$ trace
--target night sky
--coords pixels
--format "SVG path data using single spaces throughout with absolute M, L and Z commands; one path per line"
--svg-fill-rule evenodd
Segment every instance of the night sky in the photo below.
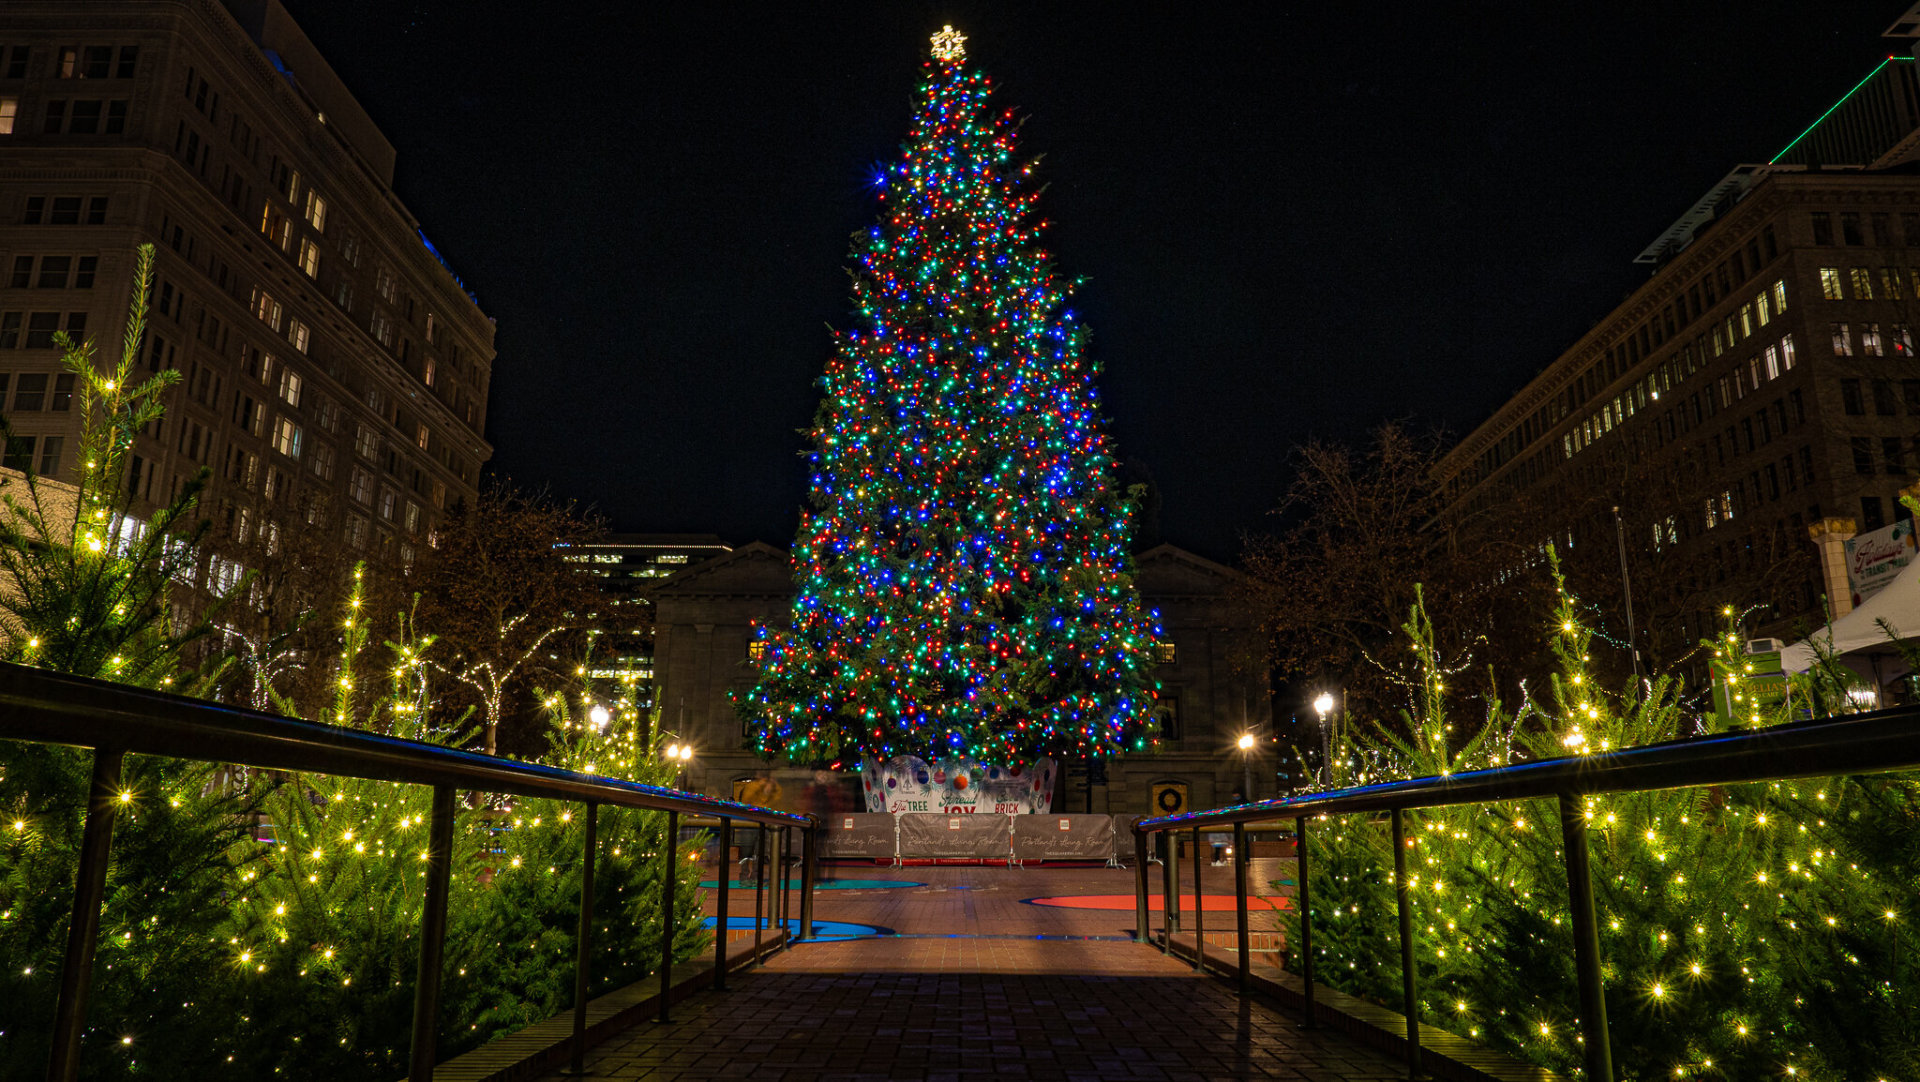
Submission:
M 1052 247 L 1063 269 L 1088 279 L 1074 305 L 1090 326 L 1118 457 L 1160 489 L 1164 539 L 1230 562 L 1286 486 L 1288 447 L 1313 436 L 1352 440 L 1386 418 L 1463 435 L 1645 279 L 1631 259 L 1736 163 L 1767 161 L 1889 52 L 1880 35 L 1906 0 L 1710 3 L 1387 5 L 972 3 L 771 4 L 286 0 L 290 9 L 399 151 L 397 191 L 499 327 L 489 423 L 494 474 L 592 505 L 622 531 L 716 532 L 729 541 L 789 542 L 806 483 L 799 456 L 830 344 L 826 324 L 847 325 L 847 236 L 874 218 L 873 179 L 904 138 L 929 34 L 952 22 L 1009 103 L 1028 113 L 1023 149 L 1043 156 Z

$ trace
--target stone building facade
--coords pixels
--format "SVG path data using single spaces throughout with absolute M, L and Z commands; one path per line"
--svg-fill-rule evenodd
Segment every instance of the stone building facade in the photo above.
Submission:
M 1137 581 L 1144 600 L 1161 614 L 1164 634 L 1159 646 L 1165 736 L 1155 753 L 1124 756 L 1088 773 L 1081 764 L 1067 764 L 1056 808 L 1143 814 L 1155 809 L 1157 792 L 1184 792 L 1190 808 L 1220 805 L 1252 778 L 1256 798 L 1275 795 L 1274 717 L 1266 672 L 1253 657 L 1251 621 L 1229 601 L 1235 571 L 1171 545 L 1161 545 L 1137 557 Z M 770 768 L 750 751 L 750 736 L 734 711 L 729 692 L 752 683 L 752 629 L 755 623 L 786 625 L 793 591 L 788 552 L 765 543 L 752 543 L 663 580 L 649 590 L 655 606 L 654 668 L 662 728 L 697 748 L 686 779 L 693 790 L 726 795 L 733 782 Z M 811 771 L 775 769 L 789 797 L 815 780 Z M 1257 737 L 1250 754 L 1236 746 L 1243 732 Z
M 184 377 L 168 395 L 165 415 L 131 449 L 129 484 L 143 507 L 167 502 L 203 465 L 213 471 L 199 510 L 238 546 L 287 530 L 320 531 L 371 558 L 405 558 L 424 542 L 444 510 L 473 495 L 490 449 L 484 434 L 494 325 L 438 256 L 392 190 L 395 150 L 277 0 L 14 0 L 0 9 L 0 404 L 14 428 L 4 465 L 71 478 L 81 420 L 51 337 L 56 328 L 95 340 L 102 355 L 118 354 L 138 245 L 153 244 L 159 253 L 140 375 L 173 368 Z

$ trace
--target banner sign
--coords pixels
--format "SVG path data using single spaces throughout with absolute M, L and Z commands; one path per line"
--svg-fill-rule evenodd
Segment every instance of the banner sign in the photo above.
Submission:
M 979 813 L 1010 814 L 1047 813 L 1054 788 L 1056 763 L 1047 757 L 1025 768 L 1009 768 L 962 758 L 940 760 L 932 765 L 915 756 L 900 756 L 883 763 L 868 760 L 861 767 L 862 785 L 868 812 L 908 812 L 959 815 Z
M 1883 589 L 1915 557 L 1915 539 L 1912 519 L 1903 519 L 1885 527 L 1857 536 L 1844 543 L 1849 583 L 1853 606 L 1857 607 Z

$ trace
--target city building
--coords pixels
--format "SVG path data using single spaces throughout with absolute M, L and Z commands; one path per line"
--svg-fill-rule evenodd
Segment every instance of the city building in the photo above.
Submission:
M 1843 540 L 1905 514 L 1897 499 L 1920 468 L 1920 363 L 1914 356 L 1920 314 L 1920 112 L 1913 58 L 1893 56 L 1770 162 L 1738 167 L 1641 254 L 1652 276 L 1453 449 L 1440 466 L 1454 524 L 1500 520 L 1533 542 L 1558 541 L 1597 560 L 1632 562 L 1641 647 L 1671 660 L 1713 634 L 1726 605 L 1756 605 L 1748 632 L 1786 636 L 1799 626 L 1824 624 L 1823 594 L 1844 614 L 1848 590 L 1836 555 Z
M 392 191 L 395 150 L 277 0 L 16 0 L 0 8 L 0 402 L 14 430 L 3 464 L 70 479 L 81 420 L 52 340 L 57 329 L 92 339 L 101 355 L 118 356 L 139 244 L 159 251 L 140 375 L 172 368 L 184 377 L 167 395 L 165 417 L 140 436 L 131 453 L 128 483 L 142 508 L 164 503 L 203 465 L 213 472 L 200 512 L 215 522 L 215 546 L 274 545 L 285 530 L 319 531 L 372 558 L 410 559 L 448 507 L 473 496 L 490 448 L 483 436 L 494 327 Z M 217 588 L 239 565 L 217 559 L 209 570 Z
M 1255 634 L 1251 618 L 1229 600 L 1238 572 L 1171 545 L 1160 545 L 1137 556 L 1136 579 L 1143 601 L 1161 614 L 1164 636 L 1157 648 L 1163 731 L 1160 746 L 1153 753 L 1124 756 L 1107 764 L 1065 764 L 1058 796 L 1062 810 L 1144 814 L 1161 808 L 1163 794 L 1179 794 L 1188 807 L 1219 807 L 1251 781 L 1256 799 L 1275 796 L 1277 760 L 1273 711 L 1265 667 L 1254 654 Z M 653 669 L 658 688 L 661 727 L 696 749 L 686 774 L 689 789 L 726 795 L 733 784 L 769 767 L 752 752 L 752 735 L 733 710 L 732 693 L 752 683 L 755 624 L 785 625 L 790 617 L 794 583 L 787 551 L 756 541 L 660 581 L 649 589 L 655 608 Z M 798 793 L 814 778 L 809 770 L 795 769 L 782 785 Z M 1254 735 L 1251 749 L 1240 748 L 1240 736 Z
M 652 601 L 647 589 L 658 581 L 732 551 L 716 534 L 611 534 L 595 542 L 569 547 L 564 558 L 595 578 L 612 611 L 603 623 L 616 628 L 614 641 L 596 641 L 589 677 L 596 680 L 635 680 L 636 704 L 644 708 L 654 704 L 654 647 Z

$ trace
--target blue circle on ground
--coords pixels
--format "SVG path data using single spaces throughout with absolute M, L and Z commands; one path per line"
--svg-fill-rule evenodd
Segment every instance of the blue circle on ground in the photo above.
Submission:
M 890 936 L 896 933 L 888 928 L 843 922 L 814 920 L 814 936 L 805 942 L 843 940 L 877 936 Z M 753 918 L 737 916 L 729 918 L 728 928 L 734 930 L 752 930 L 755 925 Z M 800 934 L 799 921 L 791 919 L 783 925 L 790 935 L 797 938 Z M 716 925 L 716 917 L 706 917 L 703 922 L 703 927 L 713 929 Z M 777 922 L 767 921 L 762 926 L 770 929 L 777 926 Z

